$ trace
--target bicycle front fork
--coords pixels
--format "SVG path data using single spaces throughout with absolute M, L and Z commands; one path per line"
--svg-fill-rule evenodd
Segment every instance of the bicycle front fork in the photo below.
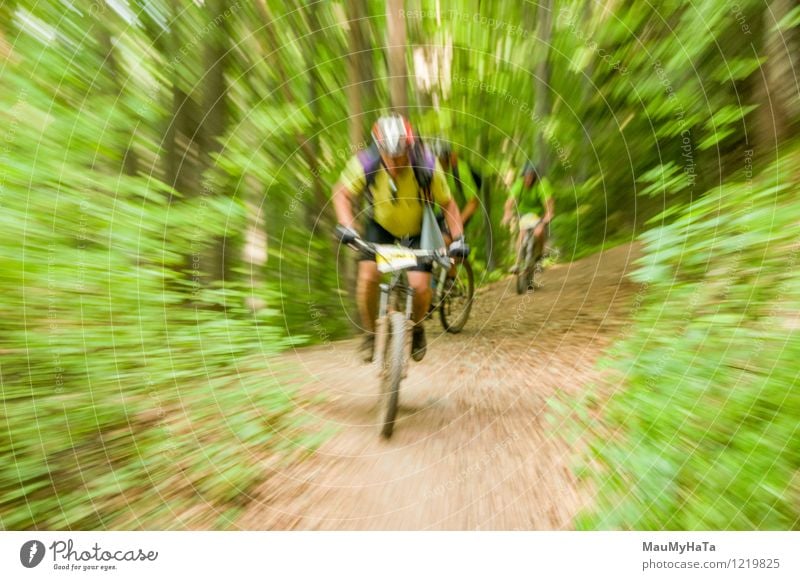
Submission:
M 390 296 L 392 288 L 388 283 L 380 283 L 379 317 L 384 317 L 388 313 Z M 405 289 L 405 305 L 401 305 L 398 300 L 397 306 L 398 310 L 403 306 L 406 319 L 411 321 L 413 313 L 413 305 L 414 289 L 408 285 Z

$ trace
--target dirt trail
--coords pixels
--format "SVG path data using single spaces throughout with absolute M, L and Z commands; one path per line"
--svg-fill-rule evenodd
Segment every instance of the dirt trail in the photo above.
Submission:
M 578 392 L 597 377 L 593 364 L 626 324 L 636 286 L 624 278 L 637 254 L 635 246 L 626 245 L 576 262 L 555 266 L 544 273 L 545 287 L 528 296 L 516 296 L 512 277 L 480 290 L 469 322 L 460 335 L 443 335 L 437 319 L 428 323 L 428 354 L 423 362 L 411 364 L 409 375 L 402 385 L 400 419 L 390 442 L 379 440 L 375 423 L 376 380 L 373 369 L 353 363 L 354 340 L 300 350 L 286 356 L 304 378 L 304 394 L 325 394 L 327 401 L 307 410 L 340 431 L 309 460 L 286 470 L 272 471 L 237 526 L 243 529 L 342 529 L 389 530 L 570 529 L 572 517 L 584 504 L 571 471 L 571 450 L 559 435 L 559 427 L 546 421 L 546 400 L 557 391 Z

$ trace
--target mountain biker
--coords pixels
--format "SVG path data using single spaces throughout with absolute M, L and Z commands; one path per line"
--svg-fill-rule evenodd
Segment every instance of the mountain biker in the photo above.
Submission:
M 482 176 L 476 171 L 464 160 L 458 157 L 452 148 L 449 142 L 442 138 L 436 138 L 432 144 L 432 148 L 438 159 L 447 177 L 449 187 L 459 207 L 463 226 L 466 227 L 479 206 L 478 194 L 481 188 Z M 447 234 L 440 219 L 440 226 L 445 234 Z
M 512 219 L 515 206 L 519 217 L 519 232 L 516 245 L 516 263 L 511 269 L 512 274 L 518 272 L 520 267 L 520 250 L 525 233 L 529 229 L 534 228 L 534 261 L 538 261 L 542 256 L 546 240 L 549 234 L 549 225 L 554 216 L 555 206 L 551 184 L 547 178 L 539 176 L 532 162 L 526 162 L 520 176 L 510 188 L 509 195 L 504 208 L 504 215 L 500 224 L 511 226 Z
M 457 205 L 451 195 L 440 165 L 432 155 L 430 171 L 426 174 L 421 170 L 423 152 L 409 122 L 398 113 L 378 118 L 372 129 L 373 151 L 377 153 L 374 167 L 365 167 L 365 155 L 356 155 L 349 160 L 333 188 L 332 202 L 340 225 L 340 238 L 343 243 L 350 243 L 358 237 L 351 202 L 361 197 L 365 198 L 364 240 L 372 243 L 391 244 L 396 242 L 419 249 L 425 199 L 429 199 L 443 208 L 446 221 L 454 238 L 449 247 L 451 256 L 466 256 L 469 250 L 463 239 L 463 230 Z M 360 254 L 357 287 L 357 302 L 365 334 L 360 350 L 366 363 L 373 359 L 375 339 L 374 327 L 378 309 L 378 287 L 380 276 L 374 257 Z M 420 265 L 408 271 L 409 285 L 414 289 L 413 308 L 412 359 L 421 361 L 426 352 L 426 339 L 422 322 L 429 308 L 431 297 L 431 265 Z

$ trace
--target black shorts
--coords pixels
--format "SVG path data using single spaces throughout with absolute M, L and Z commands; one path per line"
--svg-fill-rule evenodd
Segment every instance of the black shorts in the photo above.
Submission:
M 397 238 L 373 220 L 367 220 L 365 224 L 364 233 L 364 240 L 371 243 L 382 244 L 393 244 L 398 243 L 403 246 L 416 249 L 420 249 L 421 236 L 418 235 L 401 239 Z M 409 268 L 409 271 L 432 272 L 433 265 L 430 263 Z M 358 257 L 358 261 L 375 261 L 375 257 L 366 253 L 361 252 Z

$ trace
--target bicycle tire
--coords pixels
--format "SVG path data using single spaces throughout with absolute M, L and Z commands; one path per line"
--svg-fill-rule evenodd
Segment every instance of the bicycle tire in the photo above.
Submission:
M 381 437 L 388 439 L 392 436 L 398 410 L 400 384 L 403 378 L 406 354 L 407 320 L 401 312 L 390 312 L 383 329 L 386 334 L 384 357 L 382 363 L 379 420 Z
M 520 250 L 521 254 L 524 250 L 523 266 L 519 271 L 517 275 L 517 282 L 516 287 L 517 293 L 521 295 L 535 288 L 534 281 L 536 262 L 533 258 L 533 249 L 535 244 L 535 240 L 532 228 L 526 235 Z
M 516 290 L 517 294 L 522 295 L 526 293 L 529 287 L 528 277 L 529 259 L 529 254 L 530 234 L 526 233 L 520 246 L 518 264 L 520 265 L 516 275 Z
M 440 306 L 440 321 L 445 331 L 454 334 L 461 332 L 469 317 L 474 297 L 474 275 L 469 260 L 464 260 L 456 267 L 463 270 L 466 275 L 467 281 L 467 291 L 468 295 L 466 304 L 462 312 L 454 317 L 448 312 L 449 308 L 449 296 L 444 296 Z M 457 273 L 458 278 L 461 272 Z
M 517 294 L 521 295 L 526 293 L 527 289 L 527 285 L 526 274 L 523 272 L 519 272 L 516 277 L 516 290 Z
M 434 265 L 431 274 L 432 279 L 431 284 L 431 288 L 432 292 L 431 299 L 426 316 L 426 318 L 432 317 L 434 311 L 441 306 L 442 289 L 437 286 L 442 270 L 440 266 Z

